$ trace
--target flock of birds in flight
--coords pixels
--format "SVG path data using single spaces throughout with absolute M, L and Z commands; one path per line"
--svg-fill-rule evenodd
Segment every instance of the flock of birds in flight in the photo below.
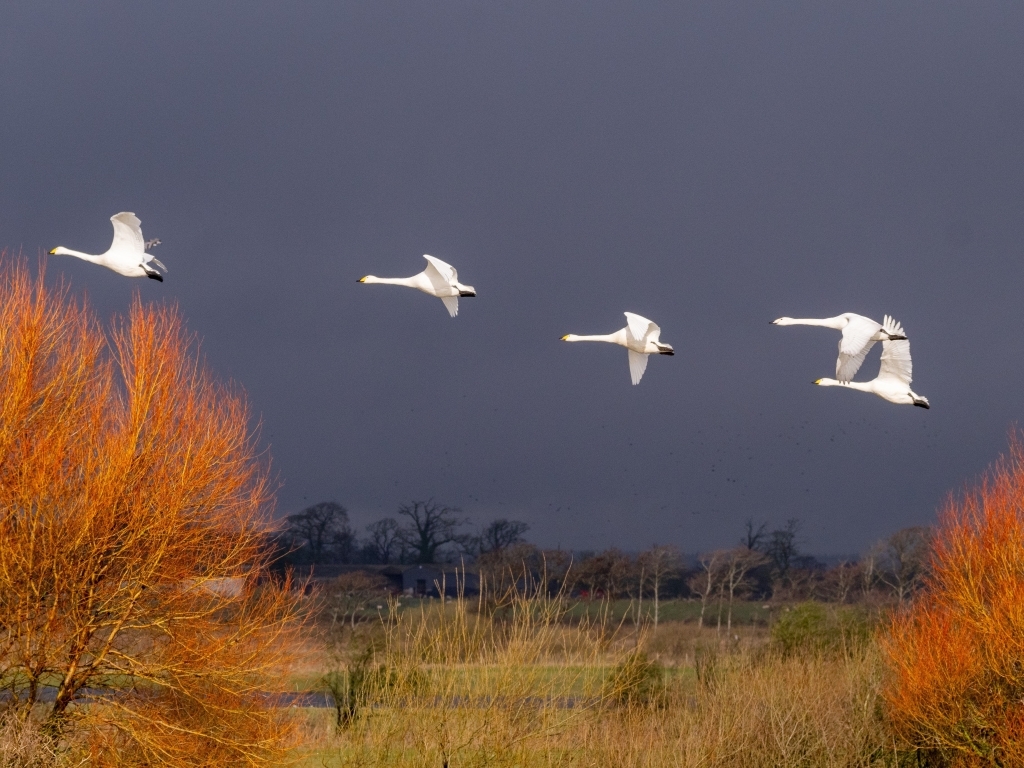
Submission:
M 912 371 L 909 341 L 900 324 L 886 314 L 881 324 L 861 315 L 845 313 L 835 317 L 822 319 L 796 319 L 785 317 L 772 321 L 776 325 L 808 325 L 832 328 L 842 332 L 836 366 L 836 379 L 820 378 L 813 383 L 823 386 L 842 386 L 874 394 L 892 403 L 930 408 L 928 400 L 910 390 Z M 139 218 L 130 212 L 122 212 L 111 217 L 115 235 L 110 248 L 103 254 L 93 255 L 59 246 L 49 252 L 53 255 L 69 255 L 103 266 L 127 277 L 145 277 L 161 281 L 168 269 L 148 251 L 160 244 L 159 240 L 144 241 Z M 635 386 L 644 375 L 650 354 L 674 355 L 673 347 L 660 341 L 661 328 L 655 323 L 632 312 L 625 312 L 627 327 L 606 335 L 564 335 L 562 341 L 596 341 L 617 344 L 627 349 L 631 378 Z M 456 269 L 440 259 L 425 254 L 428 264 L 423 272 L 407 278 L 381 278 L 371 275 L 361 278 L 359 282 L 397 285 L 413 288 L 441 299 L 452 318 L 457 315 L 459 297 L 476 297 L 475 288 L 459 282 Z M 852 381 L 872 346 L 879 341 L 883 344 L 879 374 L 867 383 Z

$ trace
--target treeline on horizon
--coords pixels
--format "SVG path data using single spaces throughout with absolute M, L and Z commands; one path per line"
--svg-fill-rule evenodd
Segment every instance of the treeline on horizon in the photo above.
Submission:
M 921 584 L 926 572 L 931 536 L 929 527 L 909 527 L 898 531 L 859 557 L 828 565 L 799 549 L 799 520 L 791 519 L 782 526 L 770 530 L 767 524 L 748 520 L 735 545 L 688 556 L 672 545 L 656 545 L 635 554 L 612 547 L 599 552 L 540 548 L 527 540 L 527 522 L 498 518 L 474 532 L 460 510 L 429 500 L 401 505 L 396 514 L 368 524 L 361 538 L 351 525 L 345 507 L 333 501 L 321 502 L 289 516 L 275 538 L 277 568 L 368 565 L 459 564 L 490 575 L 492 582 L 504 582 L 508 576 L 525 572 L 546 577 L 549 590 L 563 589 L 583 597 L 617 599 L 673 598 L 698 599 L 704 604 L 715 599 L 784 600 L 819 600 L 842 603 L 878 599 L 906 600 Z

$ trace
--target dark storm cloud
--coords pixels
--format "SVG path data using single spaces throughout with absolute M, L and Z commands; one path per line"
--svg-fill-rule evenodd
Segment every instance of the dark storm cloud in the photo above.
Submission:
M 1024 401 L 1020 293 L 1024 231 L 1024 7 L 1003 3 L 319 3 L 32 4 L 6 4 L 0 15 L 0 242 L 31 255 L 57 245 L 101 252 L 110 241 L 109 215 L 133 209 L 170 270 L 166 283 L 131 281 L 73 259 L 50 258 L 49 273 L 67 275 L 107 316 L 125 306 L 133 290 L 178 301 L 214 369 L 247 387 L 282 480 L 281 509 L 335 497 L 363 524 L 410 499 L 433 496 L 483 521 L 500 514 L 530 521 L 536 541 L 577 547 L 675 542 L 688 551 L 735 541 L 746 518 L 802 518 L 806 546 L 817 551 L 854 551 L 902 526 L 929 522 L 944 493 L 978 472 L 997 454 Z M 812 387 L 811 380 L 834 372 L 835 331 L 768 326 L 779 315 L 823 317 L 846 311 L 899 318 L 912 339 L 915 390 L 931 399 L 932 410 L 893 406 L 869 395 Z M 631 387 L 623 349 L 559 343 L 564 333 L 607 333 L 624 326 L 624 309 L 655 319 L 678 354 L 652 360 L 641 386 Z M 364 273 L 402 277 L 422 270 L 424 252 L 452 262 L 478 293 L 450 320 L 439 301 L 405 289 L 356 284 Z M 877 372 L 877 349 L 860 376 Z

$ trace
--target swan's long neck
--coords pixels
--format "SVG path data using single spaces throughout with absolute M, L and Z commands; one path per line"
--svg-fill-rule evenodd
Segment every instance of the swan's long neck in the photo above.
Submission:
M 813 382 L 820 386 L 841 386 L 865 392 L 874 393 L 873 381 L 865 382 L 857 382 L 853 381 L 847 382 L 840 382 L 834 379 L 824 378 Z
M 773 324 L 780 325 L 805 325 L 825 327 L 840 330 L 844 328 L 847 322 L 846 318 L 841 315 L 836 317 L 821 319 L 797 319 L 785 317 L 775 320 Z
M 621 343 L 617 333 L 602 335 L 580 335 L 570 334 L 563 337 L 563 340 L 572 342 L 583 341 L 593 341 L 615 343 Z
M 368 275 L 360 280 L 360 282 L 367 283 L 387 284 L 418 288 L 419 286 L 414 277 L 402 278 L 384 278 Z
M 102 263 L 102 260 L 100 256 L 77 251 L 63 247 L 57 247 L 51 251 L 51 254 L 56 255 L 63 255 L 72 256 L 93 263 Z

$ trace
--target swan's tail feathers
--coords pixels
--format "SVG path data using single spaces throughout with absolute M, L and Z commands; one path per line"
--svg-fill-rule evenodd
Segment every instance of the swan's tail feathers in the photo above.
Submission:
M 659 354 L 673 356 L 675 351 L 671 345 L 660 343 L 656 344 Z
M 451 317 L 456 317 L 458 312 L 458 297 L 441 297 L 441 299 L 445 305 Z
M 648 362 L 648 355 L 636 352 L 627 349 L 629 362 L 632 384 L 637 385 L 643 376 Z
M 168 270 L 164 264 L 159 260 L 152 256 L 147 263 L 152 263 L 156 265 L 165 272 L 168 272 Z
M 885 315 L 883 319 L 883 331 L 888 335 L 890 340 L 906 340 L 907 336 L 903 330 L 900 323 L 896 321 L 889 315 Z

